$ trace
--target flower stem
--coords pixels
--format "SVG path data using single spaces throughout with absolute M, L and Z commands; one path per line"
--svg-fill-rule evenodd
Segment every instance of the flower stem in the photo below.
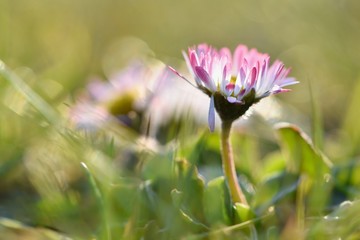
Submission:
M 223 121 L 221 131 L 221 146 L 222 162 L 224 174 L 229 186 L 231 198 L 234 203 L 238 202 L 243 204 L 248 205 L 247 201 L 239 185 L 235 167 L 230 139 L 230 133 L 231 129 L 232 121 Z

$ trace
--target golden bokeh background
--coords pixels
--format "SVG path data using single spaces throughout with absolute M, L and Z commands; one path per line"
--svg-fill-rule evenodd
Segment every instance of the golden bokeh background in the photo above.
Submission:
M 128 48 L 117 48 L 117 43 L 125 37 L 131 36 L 142 40 L 152 50 L 156 57 L 168 64 L 173 63 L 176 58 L 181 59 L 181 50 L 198 43 L 206 42 L 218 47 L 227 46 L 233 49 L 239 42 L 269 53 L 273 59 L 278 58 L 294 69 L 292 73 L 301 83 L 293 88 L 294 92 L 287 100 L 309 115 L 310 102 L 309 86 L 310 84 L 324 116 L 326 129 L 331 130 L 341 126 L 355 86 L 359 78 L 360 50 L 360 2 L 353 0 L 331 1 L 325 0 L 309 1 L 282 0 L 278 1 L 237 1 L 197 0 L 193 1 L 137 0 L 104 1 L 84 0 L 72 1 L 64 0 L 60 1 L 38 0 L 19 1 L 1 0 L 0 5 L 0 58 L 13 68 L 27 67 L 33 70 L 46 88 L 59 83 L 64 91 L 58 96 L 57 101 L 70 92 L 82 85 L 89 76 L 103 74 L 104 68 L 104 58 L 109 52 L 126 51 L 117 54 L 115 59 L 121 67 L 140 47 L 131 45 L 132 41 L 128 41 Z M 43 83 L 49 79 L 53 82 Z

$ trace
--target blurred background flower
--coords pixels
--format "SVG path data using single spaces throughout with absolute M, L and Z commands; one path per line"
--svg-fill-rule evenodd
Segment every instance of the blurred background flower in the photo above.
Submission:
M 199 114 L 206 108 L 201 97 L 198 101 L 194 101 L 193 94 L 197 91 L 191 85 L 187 86 L 172 73 L 167 66 L 158 60 L 142 58 L 134 60 L 128 64 L 125 68 L 116 72 L 106 81 L 98 79 L 90 79 L 85 91 L 80 93 L 76 104 L 70 108 L 70 119 L 76 128 L 82 129 L 93 130 L 100 129 L 108 123 L 112 123 L 117 122 L 122 125 L 129 127 L 141 134 L 146 134 L 154 137 L 157 133 L 157 129 L 162 125 L 169 124 L 171 120 L 178 119 L 189 114 L 199 123 L 205 118 Z
M 91 79 L 86 88 L 86 92 L 80 97 L 79 102 L 71 111 L 71 118 L 77 127 L 84 127 L 90 129 L 99 127 L 107 121 L 115 120 L 116 119 L 123 124 L 131 127 L 139 131 L 143 123 L 143 116 L 151 104 L 153 99 L 156 95 L 164 75 L 164 66 L 159 62 L 155 64 L 138 60 L 130 63 L 128 66 L 112 75 L 109 80 L 105 81 L 98 79 Z

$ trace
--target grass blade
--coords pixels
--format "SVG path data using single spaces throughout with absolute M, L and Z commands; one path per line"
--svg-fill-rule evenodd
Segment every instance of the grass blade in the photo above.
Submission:
M 50 123 L 55 123 L 58 121 L 59 117 L 57 112 L 45 101 L 35 92 L 31 89 L 31 87 L 24 82 L 20 77 L 6 66 L 5 63 L 0 60 L 0 76 L 1 76 L 5 79 L 18 91 L 44 116 L 48 121 Z

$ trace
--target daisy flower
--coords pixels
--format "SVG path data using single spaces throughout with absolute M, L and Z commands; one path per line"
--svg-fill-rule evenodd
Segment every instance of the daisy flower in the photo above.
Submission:
M 159 89 L 159 86 L 162 80 L 162 74 L 164 69 L 164 65 L 157 62 L 153 64 L 149 62 L 134 61 L 125 68 L 110 77 L 109 81 L 95 80 L 91 81 L 87 86 L 87 90 L 70 112 L 70 120 L 79 128 L 95 129 L 100 127 L 108 121 L 117 119 L 122 123 L 126 125 L 131 125 L 131 117 L 138 113 L 141 115 L 151 104 L 154 97 Z
M 284 67 L 284 64 L 278 60 L 271 64 L 269 55 L 265 53 L 261 53 L 254 49 L 249 49 L 244 45 L 238 45 L 233 54 L 226 47 L 218 50 L 206 44 L 200 44 L 200 45 L 189 48 L 187 52 L 182 52 L 189 70 L 196 82 L 196 87 L 202 91 L 210 97 L 210 104 L 208 116 L 208 122 L 210 130 L 213 131 L 215 127 L 215 109 L 223 122 L 232 122 L 244 114 L 249 108 L 253 104 L 257 102 L 261 99 L 270 95 L 290 91 L 283 87 L 298 83 L 294 78 L 288 76 L 290 69 Z M 170 67 L 170 69 L 182 78 L 191 83 L 188 79 L 174 69 Z

